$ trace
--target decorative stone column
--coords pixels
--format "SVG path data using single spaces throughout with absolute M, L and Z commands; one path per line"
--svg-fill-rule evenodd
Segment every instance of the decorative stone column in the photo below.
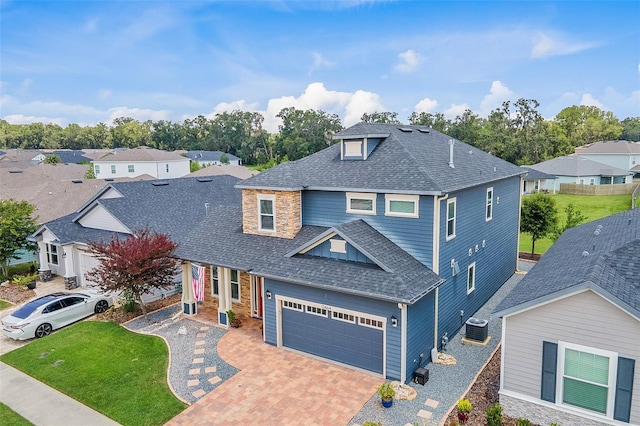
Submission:
M 62 258 L 64 259 L 65 275 L 64 274 L 65 289 L 74 289 L 80 286 L 79 281 L 75 272 L 74 264 L 73 259 L 74 259 L 73 252 L 74 254 L 73 245 L 68 245 L 66 246 L 60 246 L 59 253 L 61 250 Z
M 77 288 L 79 285 L 77 281 L 77 277 L 75 276 L 64 277 L 65 289 L 69 290 Z

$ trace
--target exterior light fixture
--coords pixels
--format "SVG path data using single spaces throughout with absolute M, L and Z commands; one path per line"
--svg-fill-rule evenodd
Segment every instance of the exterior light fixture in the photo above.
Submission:
M 395 316 L 391 316 L 391 324 L 393 327 L 397 327 L 398 322 L 396 317 Z
M 271 300 L 270 299 L 272 298 L 272 294 L 268 289 L 266 292 L 267 299 Z

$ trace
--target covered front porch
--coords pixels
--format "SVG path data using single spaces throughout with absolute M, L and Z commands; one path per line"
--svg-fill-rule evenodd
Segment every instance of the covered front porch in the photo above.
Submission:
M 262 323 L 264 308 L 264 282 L 263 278 L 248 273 L 248 272 L 220 266 L 194 263 L 187 261 L 182 261 L 182 299 L 183 313 L 188 316 L 196 316 L 201 320 L 228 328 L 232 325 L 229 316 L 229 311 L 233 311 L 235 317 L 245 323 Z

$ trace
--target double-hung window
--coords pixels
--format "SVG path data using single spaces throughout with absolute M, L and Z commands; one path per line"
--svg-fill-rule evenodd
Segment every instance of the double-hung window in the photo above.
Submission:
M 112 174 L 116 174 L 116 165 L 111 165 L 111 172 Z
M 240 293 L 239 274 L 238 270 L 231 270 L 231 296 L 232 300 L 236 301 L 240 301 Z
M 447 200 L 446 219 L 446 240 L 453 239 L 456 235 L 456 198 L 451 199 Z
M 100 174 L 100 166 L 98 165 L 94 165 L 94 169 L 95 173 L 96 176 Z
M 58 265 L 59 263 L 57 246 L 55 245 L 50 244 L 46 244 L 47 254 L 47 260 L 49 264 Z
M 215 265 L 211 267 L 212 288 L 212 295 L 215 296 L 219 296 L 219 284 L 218 269 Z
M 135 168 L 134 165 L 128 165 L 128 171 L 129 173 L 133 173 L 135 172 Z
M 376 203 L 377 193 L 358 193 L 346 192 L 346 203 L 347 201 L 346 210 L 347 213 L 359 214 L 376 215 Z
M 259 223 L 259 231 L 275 231 L 275 196 L 273 195 L 267 195 L 262 194 L 258 195 Z
M 493 209 L 493 187 L 491 187 L 487 189 L 486 198 L 486 202 L 485 217 L 486 221 L 488 221 L 492 219 Z
M 385 194 L 385 216 L 392 216 L 418 218 L 419 216 L 419 195 Z

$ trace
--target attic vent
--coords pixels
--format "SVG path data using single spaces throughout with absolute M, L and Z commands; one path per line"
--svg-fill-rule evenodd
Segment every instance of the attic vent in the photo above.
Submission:
M 72 180 L 72 183 L 79 184 L 77 183 L 82 183 L 82 180 L 76 179 L 77 180 Z
M 114 179 L 112 178 L 106 178 L 103 180 L 110 182 L 114 181 Z
M 20 170 L 10 170 L 9 173 L 14 174 L 18 173 L 22 173 L 24 171 Z
M 169 184 L 169 182 L 165 181 L 155 181 L 150 183 L 154 186 L 168 186 Z
M 420 133 L 424 133 L 426 134 L 430 133 L 430 130 L 426 128 L 418 128 L 418 130 Z
M 400 131 L 407 133 L 410 133 L 414 130 L 410 128 L 399 128 Z
M 601 233 L 600 229 L 596 229 L 594 232 L 594 235 L 598 236 L 599 234 L 600 236 L 600 231 Z
M 212 182 L 213 179 L 210 177 L 203 177 L 201 178 L 200 178 L 195 179 L 199 182 Z

